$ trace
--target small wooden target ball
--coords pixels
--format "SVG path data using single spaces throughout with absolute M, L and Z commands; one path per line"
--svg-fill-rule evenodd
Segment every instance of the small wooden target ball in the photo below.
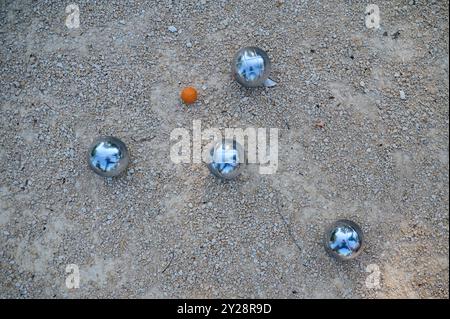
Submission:
M 181 93 L 181 98 L 185 104 L 190 104 L 194 103 L 197 99 L 197 91 L 195 88 L 191 87 L 187 87 L 183 89 Z

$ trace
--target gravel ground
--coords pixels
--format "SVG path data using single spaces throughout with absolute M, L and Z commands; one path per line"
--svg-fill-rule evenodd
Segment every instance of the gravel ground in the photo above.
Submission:
M 448 1 L 380 1 L 381 28 L 367 29 L 363 20 L 367 1 L 156 1 L 78 1 L 81 27 L 70 30 L 65 25 L 67 1 L 0 1 L 0 162 L 0 298 L 175 298 L 256 297 L 291 298 L 449 298 L 449 79 L 449 21 Z M 169 134 L 176 127 L 192 128 L 192 120 L 202 120 L 202 127 L 279 127 L 279 168 L 275 175 L 260 175 L 256 166 L 250 164 L 238 180 L 224 183 L 212 177 L 204 164 L 173 164 L 169 158 Z M 256 45 L 267 51 L 273 62 L 272 78 L 280 84 L 273 89 L 244 89 L 231 79 L 229 65 L 234 54 L 241 46 Z M 91 141 L 100 135 L 114 135 L 125 141 L 133 159 L 125 176 L 105 180 L 88 169 L 85 153 Z M 352 219 L 361 225 L 366 237 L 366 250 L 354 261 L 342 263 L 328 257 L 321 243 L 325 227 L 338 218 Z M 179 91 L 188 84 L 199 88 L 199 101 L 189 108 L 180 103 Z M 80 288 L 70 290 L 65 286 L 67 264 L 80 266 Z M 379 285 L 365 285 L 374 275 L 372 263 L 378 270 Z

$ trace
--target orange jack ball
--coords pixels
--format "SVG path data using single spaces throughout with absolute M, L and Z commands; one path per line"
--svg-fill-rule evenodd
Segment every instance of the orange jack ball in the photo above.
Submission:
M 181 98 L 185 104 L 190 104 L 194 103 L 197 99 L 197 92 L 195 88 L 191 87 L 187 87 L 183 89 L 181 93 Z

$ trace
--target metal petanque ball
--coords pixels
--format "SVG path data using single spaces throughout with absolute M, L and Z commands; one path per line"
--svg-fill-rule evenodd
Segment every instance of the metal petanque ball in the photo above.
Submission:
M 355 258 L 361 253 L 363 246 L 363 234 L 359 226 L 355 223 L 349 220 L 338 220 L 331 225 L 326 232 L 325 237 L 325 247 L 327 252 L 334 257 L 341 260 L 347 260 Z
M 268 79 L 271 68 L 271 62 L 266 52 L 257 47 L 246 47 L 239 50 L 234 57 L 232 64 L 232 73 L 237 82 L 238 82 L 245 87 L 256 87 L 263 86 Z
M 109 136 L 105 137 L 101 137 L 95 140 L 90 147 L 88 155 L 89 166 L 97 174 L 104 177 L 112 177 L 120 175 L 127 167 L 129 163 L 129 154 L 125 144 L 117 138 Z
M 209 151 L 209 160 L 208 167 L 212 174 L 218 177 L 223 179 L 228 180 L 232 179 L 236 177 L 240 174 L 244 164 L 244 153 L 241 145 L 234 140 L 227 139 L 218 141 L 213 145 Z

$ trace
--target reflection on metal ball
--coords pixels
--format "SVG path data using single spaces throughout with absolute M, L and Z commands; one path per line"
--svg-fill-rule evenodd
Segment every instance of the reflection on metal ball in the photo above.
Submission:
M 271 62 L 266 52 L 257 47 L 246 47 L 239 50 L 234 57 L 232 64 L 232 73 L 237 82 L 238 82 L 245 87 L 256 87 L 263 86 L 268 79 L 271 68 Z
M 234 140 L 228 139 L 223 139 L 225 140 L 220 140 L 215 143 L 214 144 L 209 151 L 209 158 L 208 167 L 212 174 L 220 178 L 227 180 L 233 179 L 239 175 L 244 165 L 244 152 L 242 147 L 239 143 Z
M 99 175 L 105 177 L 111 177 L 120 175 L 127 167 L 129 163 L 129 154 L 125 144 L 117 138 L 109 136 L 105 137 L 100 137 L 93 142 L 89 150 L 88 157 L 89 165 L 92 170 Z
M 325 237 L 325 248 L 329 254 L 341 260 L 348 260 L 357 257 L 361 252 L 363 248 L 363 234 L 359 226 L 355 223 L 349 220 L 338 220 L 331 225 L 326 232 Z

